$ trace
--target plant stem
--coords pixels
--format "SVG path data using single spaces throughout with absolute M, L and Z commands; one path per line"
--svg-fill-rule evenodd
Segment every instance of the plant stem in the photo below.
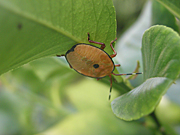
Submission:
M 163 135 L 167 135 L 165 131 L 166 130 L 162 130 L 162 126 L 157 117 L 155 114 L 154 110 L 150 115 L 154 120 L 157 125 L 158 129 L 162 134 Z

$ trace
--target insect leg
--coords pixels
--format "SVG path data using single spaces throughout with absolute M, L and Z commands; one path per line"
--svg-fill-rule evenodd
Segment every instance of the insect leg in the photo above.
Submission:
M 107 46 L 103 43 L 90 40 L 90 34 L 88 32 L 88 38 L 87 38 L 90 43 L 93 43 L 101 45 L 101 49 L 104 50 L 104 48 Z
M 120 67 L 121 65 L 120 64 L 116 64 L 115 67 Z
M 110 88 L 109 97 L 109 101 L 111 99 L 111 95 L 112 87 L 112 79 L 111 75 L 109 75 L 110 79 Z
M 115 57 L 117 54 L 117 53 L 113 47 L 112 44 L 118 39 L 116 38 L 112 41 L 111 41 L 110 45 L 114 53 L 115 54 L 110 55 L 111 58 Z

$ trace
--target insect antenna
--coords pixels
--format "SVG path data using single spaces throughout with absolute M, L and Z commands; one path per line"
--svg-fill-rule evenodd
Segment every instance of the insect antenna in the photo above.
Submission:
M 141 73 L 129 73 L 123 74 L 119 74 L 111 73 L 116 76 L 127 75 L 132 75 L 143 74 L 143 72 Z

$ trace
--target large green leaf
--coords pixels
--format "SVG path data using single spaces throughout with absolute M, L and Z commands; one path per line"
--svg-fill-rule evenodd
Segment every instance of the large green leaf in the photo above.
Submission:
M 150 113 L 154 110 L 160 100 L 162 96 L 173 82 L 178 76 L 180 72 L 180 38 L 178 34 L 170 28 L 163 26 L 158 25 L 152 27 L 145 32 L 143 37 L 142 46 L 143 65 L 144 73 L 144 78 L 145 82 L 138 87 L 127 93 L 117 98 L 111 103 L 113 111 L 117 117 L 126 120 L 130 120 L 137 119 Z
M 111 40 L 115 39 L 115 32 L 116 28 L 115 13 L 113 5 L 111 0 L 78 0 L 74 1 L 70 0 L 55 0 L 51 1 L 47 0 L 33 0 L 29 1 L 19 0 L 0 0 L 0 55 L 0 74 L 4 73 L 10 70 L 20 66 L 30 61 L 43 57 L 51 55 L 55 56 L 57 54 L 64 54 L 72 46 L 77 43 L 83 42 L 88 43 L 87 38 L 87 32 L 89 32 L 92 40 L 103 42 L 108 45 Z M 106 51 L 108 52 L 112 52 L 109 46 L 107 46 Z
M 171 12 L 177 17 L 180 18 L 180 1 L 178 0 L 156 0 L 158 1 L 163 5 Z

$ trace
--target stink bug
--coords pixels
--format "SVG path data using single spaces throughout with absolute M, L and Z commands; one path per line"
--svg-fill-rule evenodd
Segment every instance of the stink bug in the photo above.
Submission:
M 117 39 L 117 37 L 115 40 L 111 41 L 110 46 L 112 49 L 114 53 L 110 55 L 105 52 L 104 49 L 106 46 L 104 43 L 98 42 L 91 40 L 90 39 L 90 35 L 88 32 L 88 38 L 87 38 L 90 43 L 94 43 L 102 46 L 99 48 L 89 44 L 81 43 L 74 45 L 71 49 L 66 52 L 66 54 L 61 55 L 57 55 L 58 57 L 65 56 L 66 59 L 69 64 L 69 66 L 79 73 L 86 76 L 94 78 L 98 78 L 96 79 L 98 80 L 106 76 L 109 76 L 110 78 L 110 86 L 109 101 L 111 97 L 112 83 L 112 78 L 111 76 L 112 74 L 117 76 L 126 75 L 131 75 L 142 74 L 140 73 L 135 73 L 117 74 L 113 73 L 115 67 L 119 67 L 121 65 L 119 64 L 115 65 L 113 61 L 112 62 L 112 58 L 116 56 L 117 54 L 112 45 Z

